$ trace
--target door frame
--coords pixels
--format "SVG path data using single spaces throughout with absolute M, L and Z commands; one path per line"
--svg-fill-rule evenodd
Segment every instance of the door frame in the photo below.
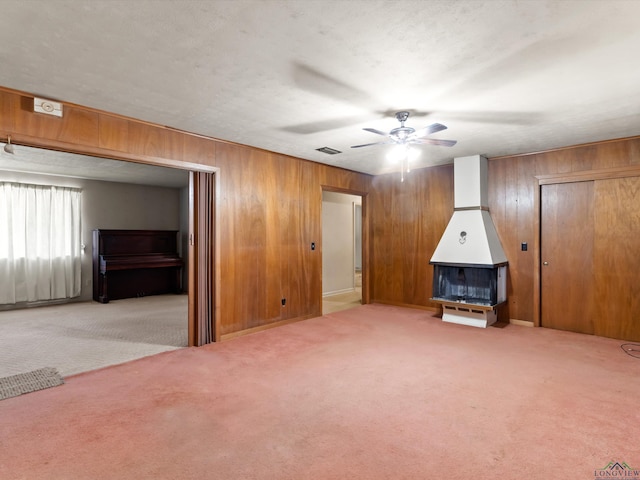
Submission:
M 534 185 L 534 242 L 533 249 L 534 253 L 533 258 L 534 258 L 533 313 L 534 327 L 541 327 L 541 312 L 542 308 L 541 299 L 542 258 L 541 245 L 541 204 L 542 200 L 541 189 L 543 185 L 548 185 L 564 183 L 569 183 L 630 177 L 636 177 L 640 176 L 640 165 L 635 165 L 631 166 L 616 167 L 604 169 L 570 172 L 535 176 Z
M 370 303 L 370 286 L 369 277 L 370 255 L 370 222 L 371 216 L 368 210 L 368 192 L 357 190 L 336 187 L 325 185 L 321 185 L 321 192 L 331 192 L 351 195 L 360 196 L 362 200 L 361 207 L 362 221 L 361 225 L 362 233 L 361 231 L 362 253 L 362 288 L 361 301 L 362 305 Z M 320 305 L 322 305 L 322 288 L 320 288 Z M 320 219 L 321 226 L 320 231 L 322 239 L 322 216 Z
M 28 135 L 12 135 L 12 143 L 31 147 L 96 157 L 178 169 L 183 170 L 213 174 L 215 185 L 214 205 L 209 208 L 210 214 L 207 225 L 200 225 L 196 222 L 193 226 L 190 224 L 190 234 L 197 238 L 197 228 L 214 228 L 213 263 L 209 268 L 213 273 L 214 290 L 212 300 L 214 304 L 211 310 L 213 319 L 201 319 L 197 318 L 195 307 L 198 298 L 197 293 L 190 284 L 188 290 L 188 346 L 196 346 L 197 338 L 196 333 L 199 321 L 210 321 L 213 341 L 220 341 L 220 289 L 221 271 L 220 267 L 218 211 L 219 201 L 220 168 L 192 162 L 112 150 L 103 148 L 71 143 L 50 139 L 44 139 Z M 194 207 L 198 205 L 206 209 L 205 198 L 195 198 L 189 187 L 189 219 L 193 216 Z M 198 270 L 197 265 L 192 264 L 191 254 L 189 260 L 190 275 L 196 274 Z

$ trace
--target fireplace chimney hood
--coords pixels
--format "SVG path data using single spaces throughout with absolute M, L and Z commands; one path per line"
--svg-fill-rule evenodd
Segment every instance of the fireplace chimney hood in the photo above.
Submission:
M 507 259 L 490 215 L 488 206 L 487 179 L 487 158 L 480 155 L 454 158 L 454 213 L 447 226 L 444 233 L 433 254 L 429 263 L 465 266 L 499 266 L 507 263 Z

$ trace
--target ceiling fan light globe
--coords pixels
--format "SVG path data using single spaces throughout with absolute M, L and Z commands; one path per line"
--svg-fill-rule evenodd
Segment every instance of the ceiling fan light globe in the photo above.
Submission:
M 390 163 L 395 164 L 403 162 L 407 155 L 407 151 L 408 145 L 399 143 L 392 147 L 389 151 L 387 155 L 387 159 Z
M 408 148 L 407 151 L 407 157 L 410 162 L 414 162 L 420 158 L 421 154 L 422 153 L 420 149 L 416 148 Z

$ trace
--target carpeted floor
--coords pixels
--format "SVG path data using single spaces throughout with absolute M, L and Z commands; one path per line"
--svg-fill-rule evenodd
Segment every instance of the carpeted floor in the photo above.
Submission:
M 125 362 L 138 358 L 187 346 L 187 295 L 159 295 L 146 297 L 118 300 L 105 304 L 94 302 L 73 303 L 0 312 L 0 378 L 23 373 L 46 367 L 56 368 L 64 377 L 74 374 Z
M 381 305 L 366 305 L 199 348 L 186 348 L 67 378 L 65 385 L 0 401 L 0 470 L 3 480 L 78 479 L 310 479 L 525 479 L 594 478 L 612 462 L 640 467 L 640 452 L 634 435 L 639 424 L 640 360 L 627 355 L 615 340 L 566 332 L 510 325 L 481 329 L 442 322 L 428 312 Z

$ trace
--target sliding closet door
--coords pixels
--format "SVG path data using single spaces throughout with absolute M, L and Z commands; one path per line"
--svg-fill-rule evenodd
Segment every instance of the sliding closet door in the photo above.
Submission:
M 631 341 L 640 341 L 640 324 L 637 313 L 640 309 L 640 283 L 637 279 L 640 268 L 640 177 L 626 177 L 546 185 L 541 188 L 541 326 Z
M 595 334 L 602 336 L 633 341 L 640 341 L 640 320 L 638 316 L 640 309 L 640 284 L 638 277 L 640 270 L 640 177 L 627 177 L 627 178 L 600 180 L 595 182 L 594 233 L 594 273 L 596 306 L 595 317 Z
M 189 267 L 189 346 L 200 346 L 217 340 L 215 320 L 216 292 L 215 271 L 216 260 L 215 219 L 215 201 L 216 187 L 214 174 L 202 172 L 190 172 L 190 202 Z
M 541 324 L 544 327 L 590 334 L 594 334 L 594 306 L 595 308 L 593 263 L 594 251 L 593 217 L 594 181 L 543 185 L 541 192 Z

